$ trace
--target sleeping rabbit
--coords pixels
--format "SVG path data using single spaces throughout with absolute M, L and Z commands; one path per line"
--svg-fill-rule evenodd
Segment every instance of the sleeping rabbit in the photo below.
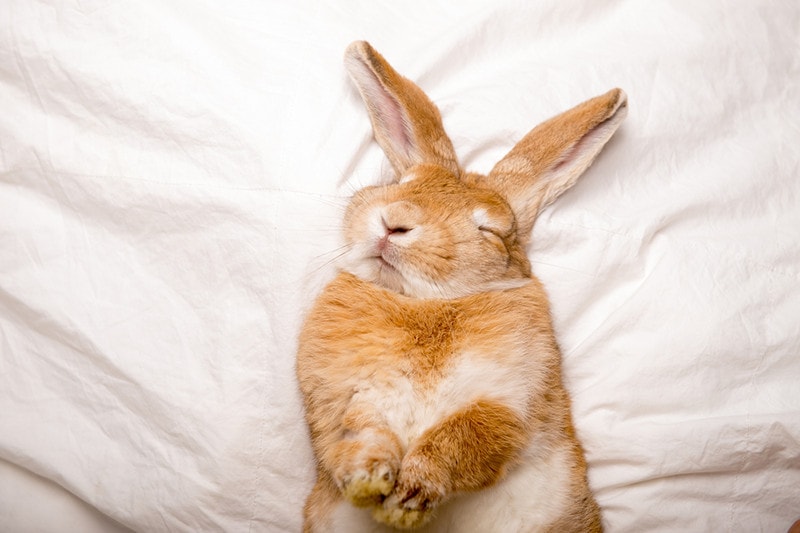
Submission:
M 411 529 L 429 532 L 600 532 L 600 512 L 587 484 L 586 463 L 571 420 L 570 401 L 561 379 L 561 358 L 552 328 L 547 295 L 533 274 L 525 251 L 538 213 L 577 181 L 626 116 L 626 94 L 615 88 L 533 128 L 486 176 L 463 171 L 443 127 L 439 111 L 417 85 L 402 77 L 367 42 L 355 42 L 346 51 L 345 64 L 366 105 L 376 138 L 397 174 L 394 183 L 363 188 L 354 194 L 344 216 L 344 234 L 348 249 L 339 274 L 329 283 L 310 310 L 300 336 L 296 367 L 317 464 L 317 481 L 305 504 L 305 532 L 377 532 Z

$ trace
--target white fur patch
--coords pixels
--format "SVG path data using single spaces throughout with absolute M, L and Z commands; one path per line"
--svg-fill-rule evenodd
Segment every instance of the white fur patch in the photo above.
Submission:
M 418 422 L 418 398 L 411 381 L 406 377 L 397 372 L 389 375 L 379 383 L 363 382 L 357 385 L 352 401 L 369 405 L 374 412 L 381 415 L 391 430 L 400 438 L 402 444 L 405 448 L 415 433 L 414 428 Z
M 521 416 L 525 415 L 531 385 L 529 375 L 516 364 L 509 364 L 509 361 L 498 362 L 468 354 L 459 357 L 459 363 L 454 370 L 439 386 L 438 393 L 442 402 L 457 403 L 459 399 L 466 399 L 475 400 L 481 398 L 498 401 L 515 411 Z
M 476 208 L 472 214 L 472 218 L 477 227 L 482 228 L 491 226 L 491 221 L 485 208 Z
M 386 230 L 383 213 L 383 207 L 377 206 L 371 208 L 366 216 L 367 224 L 366 230 L 370 240 L 382 238 L 381 237 L 385 234 Z

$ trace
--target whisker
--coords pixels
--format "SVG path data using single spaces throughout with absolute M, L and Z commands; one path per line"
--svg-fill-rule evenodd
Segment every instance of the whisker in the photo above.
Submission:
M 324 205 L 335 208 L 338 210 L 343 210 L 346 206 L 347 201 L 341 202 L 333 200 L 328 200 L 326 201 L 319 201 L 318 203 L 322 205 Z
M 315 257 L 316 260 L 322 259 L 327 256 L 334 254 L 336 254 L 335 258 L 336 257 L 341 257 L 342 253 L 345 253 L 350 250 L 354 245 L 350 243 L 346 243 L 329 251 L 322 253 Z
M 321 259 L 332 254 L 336 254 L 329 259 L 325 261 L 313 269 L 309 274 L 314 274 L 334 263 L 351 251 L 353 244 L 346 244 L 335 249 L 325 253 L 319 255 L 314 259 Z

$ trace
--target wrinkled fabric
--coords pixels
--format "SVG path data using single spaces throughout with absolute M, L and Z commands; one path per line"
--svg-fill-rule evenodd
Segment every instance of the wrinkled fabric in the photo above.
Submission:
M 296 339 L 305 309 L 335 269 L 341 211 L 353 189 L 390 177 L 390 167 L 371 137 L 367 115 L 341 64 L 342 52 L 351 40 L 368 39 L 401 73 L 418 82 L 438 104 L 464 167 L 484 172 L 537 122 L 617 85 L 629 93 L 629 116 L 582 181 L 543 213 L 534 230 L 531 260 L 550 296 L 578 433 L 586 448 L 591 479 L 608 531 L 785 531 L 800 514 L 800 43 L 800 4 L 795 2 L 473 1 L 459 3 L 395 2 L 140 2 L 6 0 L 0 7 L 0 527 L 5 531 L 300 531 L 302 504 L 315 473 L 294 372 Z

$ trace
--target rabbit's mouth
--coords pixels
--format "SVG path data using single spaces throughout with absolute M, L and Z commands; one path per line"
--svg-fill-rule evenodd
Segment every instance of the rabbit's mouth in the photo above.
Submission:
M 386 269 L 390 271 L 397 272 L 397 268 L 388 261 L 382 256 L 378 256 L 374 258 L 377 260 L 380 269 Z
M 374 259 L 377 263 L 379 274 L 388 273 L 396 277 L 402 277 L 402 260 L 403 252 L 402 247 L 395 242 L 397 235 L 393 235 L 394 232 L 386 231 L 385 235 L 378 239 L 370 246 L 371 250 L 371 259 Z
M 393 264 L 381 255 L 372 258 L 368 262 L 373 264 L 371 266 L 374 273 L 374 282 L 388 289 L 401 293 L 405 293 L 405 279 L 401 271 Z
M 399 280 L 404 278 L 403 273 L 397 262 L 390 257 L 387 257 L 388 254 L 381 254 L 374 258 L 375 264 L 377 267 L 377 272 L 379 279 L 384 280 L 390 279 L 395 283 Z M 389 285 L 394 285 L 394 283 L 389 283 Z

